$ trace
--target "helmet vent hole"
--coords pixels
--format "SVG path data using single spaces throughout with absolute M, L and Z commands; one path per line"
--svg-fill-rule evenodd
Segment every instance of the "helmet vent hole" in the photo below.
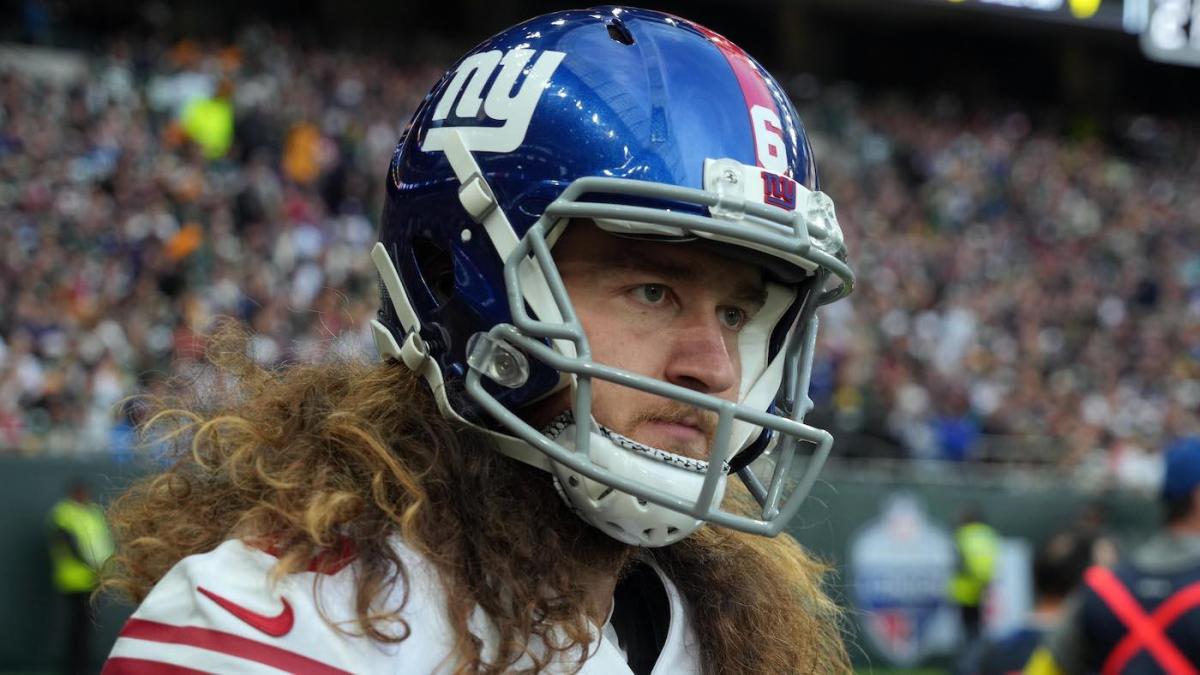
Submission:
M 573 475 L 568 477 L 568 482 L 571 487 L 577 487 L 579 484 L 579 479 Z
M 610 495 L 614 491 L 613 488 L 609 487 L 602 492 L 597 498 L 598 500 L 602 500 Z
M 644 532 L 642 533 L 644 537 L 648 538 L 652 537 L 652 535 L 654 531 L 652 528 L 648 528 L 642 531 Z
M 622 527 L 616 523 L 611 521 L 606 521 L 606 525 L 613 529 L 620 532 L 624 531 Z
M 609 19 L 606 23 L 608 33 L 611 39 L 627 46 L 631 46 L 635 44 L 634 37 L 625 24 L 618 19 Z
M 667 534 L 669 535 L 674 534 L 678 532 L 678 528 L 673 526 L 668 526 L 667 530 Z

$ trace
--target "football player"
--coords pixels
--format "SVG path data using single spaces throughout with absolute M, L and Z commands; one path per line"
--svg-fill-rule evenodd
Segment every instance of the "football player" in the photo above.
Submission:
M 1160 495 L 1166 522 L 1124 560 L 1109 568 L 1096 563 L 1083 573 L 1083 584 L 1065 601 L 1060 624 L 1046 635 L 1022 672 L 1031 675 L 1166 673 L 1173 675 L 1195 675 L 1200 672 L 1200 482 L 1200 437 L 1185 437 L 1173 442 L 1164 452 L 1164 472 Z
M 266 373 L 248 365 L 239 346 L 214 350 L 233 390 L 208 396 L 215 404 L 163 410 L 151 423 L 185 448 L 173 468 L 134 487 L 111 514 L 122 543 L 110 584 L 142 600 L 107 661 L 106 672 L 569 672 L 608 673 L 848 672 L 837 609 L 820 588 L 824 569 L 784 532 L 833 444 L 829 433 L 804 423 L 819 307 L 849 294 L 854 281 L 832 203 L 820 189 L 806 133 L 783 89 L 756 61 L 723 37 L 688 20 L 652 11 L 608 7 L 547 14 L 497 34 L 463 56 L 417 109 L 391 160 L 379 242 L 370 253 L 381 279 L 382 309 L 372 327 L 382 363 L 308 366 Z

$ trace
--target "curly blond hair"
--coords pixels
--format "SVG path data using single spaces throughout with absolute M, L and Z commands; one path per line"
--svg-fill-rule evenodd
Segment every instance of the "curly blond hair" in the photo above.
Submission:
M 200 396 L 157 404 L 158 410 L 143 427 L 147 437 L 173 448 L 171 468 L 136 483 L 113 504 L 109 514 L 119 545 L 102 584 L 139 602 L 176 562 L 233 538 L 269 543 L 280 558 L 271 573 L 278 577 L 302 570 L 318 555 L 349 539 L 356 556 L 355 624 L 336 628 L 386 642 L 402 642 L 410 633 L 400 607 L 379 606 L 397 586 L 407 584 L 406 569 L 388 540 L 395 535 L 434 564 L 447 590 L 447 613 L 457 634 L 453 656 L 459 673 L 509 673 L 520 659 L 529 658 L 536 673 L 562 654 L 583 663 L 590 634 L 587 615 L 589 580 L 620 574 L 634 550 L 580 521 L 559 499 L 547 474 L 502 456 L 481 435 L 441 417 L 426 386 L 398 361 L 370 364 L 351 362 L 263 370 L 245 357 L 245 334 L 228 329 L 214 339 L 209 359 L 218 375 Z M 690 607 L 708 673 L 850 672 L 840 633 L 840 612 L 820 589 L 826 570 L 788 536 L 766 539 L 706 526 L 680 544 L 648 552 L 675 581 Z M 477 606 L 492 618 L 501 638 L 493 658 L 484 660 L 481 641 L 468 630 L 468 618 Z M 531 636 L 543 637 L 545 651 L 526 650 Z

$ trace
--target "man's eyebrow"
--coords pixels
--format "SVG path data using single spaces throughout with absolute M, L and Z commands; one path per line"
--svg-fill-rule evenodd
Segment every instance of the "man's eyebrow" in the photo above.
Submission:
M 651 259 L 638 251 L 630 249 L 624 249 L 609 264 L 614 268 L 657 273 L 672 279 L 687 281 L 693 281 L 699 278 L 699 273 L 694 267 L 681 264 L 671 261 L 664 261 L 660 259 Z
M 760 308 L 766 304 L 767 296 L 767 290 L 765 284 L 761 283 L 755 284 L 739 285 L 731 296 L 732 298 L 753 304 L 756 308 Z
M 701 273 L 696 267 L 658 259 L 651 259 L 639 251 L 632 249 L 625 249 L 609 264 L 615 268 L 656 273 L 673 280 L 686 281 L 697 281 Z M 767 293 L 765 283 L 760 279 L 757 283 L 748 283 L 738 284 L 730 295 L 732 299 L 748 302 L 760 307 L 766 303 Z

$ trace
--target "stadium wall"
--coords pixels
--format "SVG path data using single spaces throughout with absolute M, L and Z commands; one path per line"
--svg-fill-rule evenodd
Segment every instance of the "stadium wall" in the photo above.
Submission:
M 4 544 L 0 554 L 0 666 L 0 672 L 57 672 L 61 662 L 63 632 L 61 610 L 50 579 L 51 569 L 47 545 L 47 516 L 54 504 L 65 495 L 70 482 L 81 478 L 90 485 L 92 498 L 106 505 L 139 471 L 128 464 L 118 465 L 104 460 L 22 459 L 0 458 L 0 540 Z M 93 640 L 93 654 L 97 667 L 111 646 L 131 607 L 101 599 L 97 605 L 97 633 Z
M 1152 530 L 1159 516 L 1155 505 L 1144 498 L 1126 494 L 1110 494 L 1100 498 L 1068 488 L 1021 488 L 1010 485 L 983 486 L 966 480 L 954 485 L 938 485 L 860 468 L 828 468 L 795 521 L 791 533 L 823 559 L 838 566 L 839 573 L 830 591 L 850 606 L 850 639 L 856 661 L 902 666 L 904 660 L 869 635 L 866 612 L 854 590 L 853 548 L 865 549 L 864 533 L 887 532 L 885 513 L 898 497 L 906 497 L 921 507 L 924 533 L 951 531 L 958 513 L 966 504 L 976 505 L 1003 536 L 1014 542 L 1035 542 L 1056 530 L 1071 526 L 1085 505 L 1100 504 L 1107 516 L 1109 531 L 1121 540 L 1134 541 Z M 86 478 L 96 499 L 106 504 L 147 466 L 100 461 L 0 458 L 0 536 L 5 544 L 0 555 L 0 672 L 45 671 L 55 668 L 61 650 L 56 598 L 49 579 L 50 565 L 46 548 L 46 515 L 74 478 Z M 93 644 L 97 667 L 132 608 L 104 598 L 98 602 L 98 634 Z M 938 654 L 935 634 L 933 647 L 922 651 L 916 661 L 935 664 L 945 661 L 945 654 Z M 922 550 L 925 546 L 919 538 L 893 547 L 900 552 Z

